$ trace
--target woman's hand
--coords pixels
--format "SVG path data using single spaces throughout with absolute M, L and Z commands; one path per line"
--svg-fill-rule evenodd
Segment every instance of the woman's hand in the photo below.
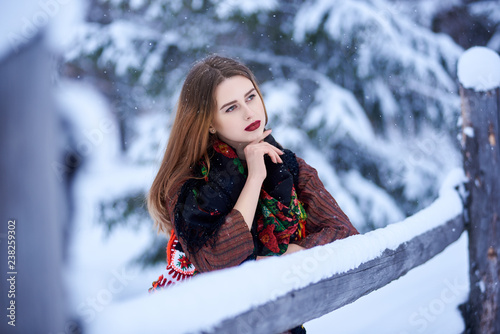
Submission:
M 248 178 L 254 178 L 260 181 L 264 181 L 267 175 L 266 166 L 265 167 L 264 156 L 267 154 L 274 163 L 282 163 L 281 155 L 285 153 L 273 145 L 263 141 L 273 130 L 268 130 L 263 133 L 261 137 L 254 141 L 248 144 L 244 149 L 245 158 L 247 163 L 248 169 Z
M 250 231 L 253 221 L 262 185 L 267 175 L 264 157 L 267 154 L 274 163 L 282 163 L 280 156 L 283 152 L 279 149 L 268 143 L 262 140 L 272 132 L 268 130 L 263 133 L 261 137 L 247 145 L 244 149 L 244 153 L 248 168 L 248 176 L 244 186 L 234 207 L 238 211 L 241 213 Z

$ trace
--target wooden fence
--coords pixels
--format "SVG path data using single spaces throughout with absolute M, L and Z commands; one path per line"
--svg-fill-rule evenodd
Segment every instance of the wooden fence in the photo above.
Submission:
M 0 168 L 0 253 L 2 257 L 0 264 L 1 280 L 0 307 L 1 311 L 0 333 L 57 333 L 64 327 L 65 313 L 63 284 L 61 273 L 63 265 L 63 227 L 68 218 L 68 209 L 63 205 L 66 197 L 65 184 L 58 181 L 50 165 L 58 159 L 59 135 L 58 119 L 51 89 L 52 67 L 52 57 L 43 34 L 32 31 L 33 38 L 29 38 L 24 45 L 13 45 L 0 56 L 0 138 L 2 142 Z M 2 8 L 4 23 L 11 8 L 21 8 L 27 12 L 38 4 L 17 2 Z M 10 26 L 16 21 L 10 20 Z
M 232 318 L 224 320 L 208 331 L 200 331 L 204 333 L 279 333 L 288 329 L 324 315 L 355 301 L 361 297 L 386 285 L 404 275 L 413 268 L 424 263 L 439 253 L 452 243 L 458 239 L 464 230 L 464 224 L 462 215 L 460 215 L 433 229 L 415 237 L 393 250 L 388 248 L 379 256 L 374 259 L 363 263 L 356 268 L 343 273 L 337 274 L 301 289 L 289 292 L 277 299 L 253 308 Z M 268 322 L 264 319 L 273 319 Z
M 427 208 L 401 222 L 360 235 L 354 236 L 283 257 L 245 263 L 241 266 L 196 276 L 191 282 L 182 283 L 140 300 L 116 305 L 103 311 L 92 325 L 91 332 L 95 334 L 106 333 L 111 329 L 118 333 L 154 332 L 183 333 L 279 333 L 319 317 L 346 305 L 402 276 L 415 267 L 426 262 L 459 238 L 464 231 L 463 199 L 454 187 L 466 178 L 462 175 L 441 190 L 439 198 Z M 127 321 L 122 314 L 134 314 L 133 318 Z
M 500 333 L 500 264 L 498 260 L 500 249 L 500 107 L 500 57 L 494 52 L 485 48 L 476 47 L 467 51 L 468 57 L 464 54 L 461 59 L 465 71 L 474 71 L 474 76 L 469 80 L 486 89 L 480 89 L 461 86 L 463 130 L 462 138 L 464 162 L 464 170 L 469 180 L 467 187 L 469 193 L 466 211 L 469 222 L 468 226 L 469 240 L 469 258 L 470 298 L 464 310 L 467 329 L 474 333 Z

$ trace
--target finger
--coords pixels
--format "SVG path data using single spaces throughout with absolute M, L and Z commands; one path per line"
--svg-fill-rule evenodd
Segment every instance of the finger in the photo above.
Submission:
M 282 150 L 278 148 L 273 146 L 274 147 L 276 152 L 280 155 L 283 155 L 284 154 L 284 150 L 283 152 Z
M 260 143 L 259 144 L 263 145 L 267 148 L 269 148 L 274 151 L 279 155 L 285 154 L 284 153 L 284 151 L 283 151 L 277 147 L 274 146 L 269 143 L 265 142 Z
M 260 143 L 261 147 L 263 150 L 263 154 L 265 155 L 267 154 L 271 159 L 273 163 L 283 163 L 283 162 L 280 156 L 284 154 L 285 153 L 276 147 L 267 143 Z
M 277 162 L 276 154 L 274 154 L 270 152 L 269 151 L 268 155 L 270 158 L 272 162 L 276 164 Z
M 274 161 L 276 163 L 282 163 L 282 158 L 281 160 L 280 154 L 279 152 L 273 151 L 273 157 L 275 158 Z
M 278 153 L 274 151 L 271 151 L 267 153 L 270 158 L 271 158 L 272 162 L 276 164 L 279 163 L 283 163 L 282 159 L 281 158 L 278 154 Z
M 267 144 L 271 147 L 271 149 L 279 155 L 283 155 L 284 153 L 285 152 L 280 149 L 270 144 L 266 143 Z
M 276 164 L 281 163 L 283 163 L 282 159 L 278 156 L 276 156 L 276 163 L 275 161 Z

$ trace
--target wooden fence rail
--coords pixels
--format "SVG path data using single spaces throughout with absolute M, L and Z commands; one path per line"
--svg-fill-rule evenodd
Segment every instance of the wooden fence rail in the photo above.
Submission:
M 395 250 L 387 249 L 380 256 L 344 273 L 338 274 L 298 290 L 289 293 L 265 304 L 261 305 L 230 319 L 225 320 L 209 331 L 202 331 L 202 333 L 278 333 L 324 315 L 355 301 L 365 295 L 386 285 L 404 275 L 413 268 L 428 261 L 458 239 L 464 230 L 464 222 L 461 214 L 442 225 L 415 237 L 401 245 Z M 263 321 L 263 319 L 273 319 L 273 321 Z

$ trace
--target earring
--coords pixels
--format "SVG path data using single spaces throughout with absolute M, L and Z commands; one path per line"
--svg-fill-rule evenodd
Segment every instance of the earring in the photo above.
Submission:
M 215 131 L 217 130 L 213 129 L 208 130 L 210 131 L 210 133 L 214 134 L 217 132 Z

